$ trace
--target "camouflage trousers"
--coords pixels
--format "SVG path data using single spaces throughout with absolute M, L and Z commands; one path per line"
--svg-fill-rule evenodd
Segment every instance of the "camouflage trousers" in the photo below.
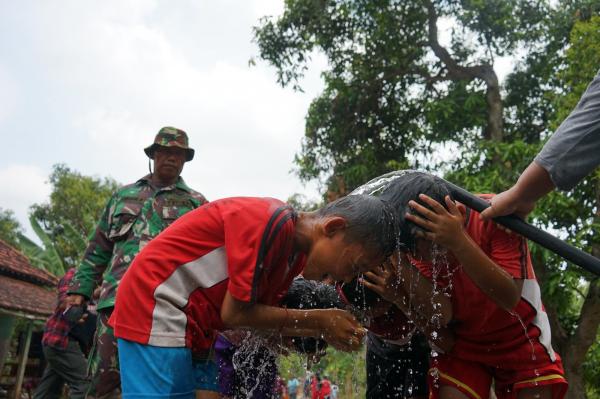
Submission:
M 107 309 L 102 309 L 98 311 L 97 326 L 92 349 L 89 355 L 88 364 L 88 375 L 91 379 L 86 398 L 105 399 L 120 398 L 120 378 L 117 347 L 117 342 L 112 328 L 107 324 L 114 308 Z

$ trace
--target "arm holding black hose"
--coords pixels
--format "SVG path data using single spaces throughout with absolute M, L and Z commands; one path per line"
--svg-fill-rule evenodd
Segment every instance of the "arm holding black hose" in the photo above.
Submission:
M 509 189 L 493 197 L 489 207 L 481 212 L 481 216 L 483 220 L 489 220 L 499 216 L 509 215 L 514 214 L 524 219 L 535 207 L 537 201 L 556 188 L 546 170 L 534 161 L 525 169 L 516 184 Z
M 534 160 L 522 174 L 515 185 L 508 190 L 497 195 L 492 201 L 492 206 L 481 214 L 484 219 L 488 219 L 513 214 L 524 217 L 532 210 L 538 200 L 556 188 L 567 191 L 571 189 L 586 176 L 594 171 L 600 163 L 600 70 L 582 95 L 576 106 L 551 137 Z
M 510 215 L 494 218 L 494 222 L 502 225 L 530 240 L 535 242 L 557 254 L 567 260 L 585 269 L 590 272 L 600 276 L 600 259 L 597 258 L 574 247 L 544 231 L 533 226 L 527 223 L 517 216 Z M 458 201 L 480 213 L 490 206 L 488 202 L 451 183 L 446 182 L 451 192 L 452 198 Z

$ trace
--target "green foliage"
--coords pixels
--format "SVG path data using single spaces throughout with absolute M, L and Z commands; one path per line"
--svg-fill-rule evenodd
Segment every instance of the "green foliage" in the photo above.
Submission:
M 24 235 L 21 227 L 11 211 L 4 211 L 0 209 L 0 237 L 22 251 L 30 260 L 33 265 L 46 270 L 58 276 L 63 275 L 67 269 L 77 265 L 82 256 L 87 244 L 86 237 L 92 233 L 96 223 L 113 191 L 119 186 L 113 179 L 99 179 L 82 175 L 72 170 L 65 165 L 59 164 L 54 166 L 48 182 L 53 186 L 49 203 L 32 205 L 29 220 L 32 228 L 42 245 L 40 245 Z
M 42 247 L 20 233 L 19 237 L 19 242 L 20 248 L 34 266 L 48 271 L 57 276 L 61 276 L 72 266 L 59 253 L 57 242 L 53 240 L 51 236 L 45 232 L 32 214 L 29 219 L 32 228 L 42 243 Z M 80 254 L 84 253 L 86 246 L 85 237 L 78 232 L 67 222 L 63 222 L 64 232 L 64 240 L 70 243 L 73 248 Z
M 570 35 L 570 41 L 571 45 L 566 54 L 566 60 L 568 67 L 563 69 L 560 73 L 559 77 L 562 83 L 569 86 L 570 90 L 563 95 L 557 98 L 558 112 L 557 111 L 554 125 L 556 126 L 567 117 L 569 112 L 575 107 L 581 95 L 587 87 L 590 81 L 589 76 L 591 71 L 595 72 L 599 69 L 600 51 L 600 16 L 594 16 L 588 21 L 578 21 L 574 26 Z
M 306 357 L 294 352 L 292 352 L 286 356 L 278 356 L 278 370 L 280 374 L 284 379 L 288 380 L 294 377 L 299 378 L 304 377 L 308 368 L 308 361 Z
M 531 162 L 543 143 L 538 137 L 533 143 L 517 140 L 501 143 L 473 142 L 463 150 L 458 160 L 451 163 L 448 179 L 472 191 L 502 191 L 516 180 L 520 172 Z M 596 171 L 581 182 L 569 193 L 552 193 L 541 200 L 531 216 L 533 222 L 543 228 L 547 229 L 577 247 L 591 253 L 593 246 L 600 245 L 598 234 L 600 223 L 597 216 L 600 181 L 600 171 Z M 544 128 L 557 127 L 575 106 L 589 83 L 597 73 L 600 61 L 600 17 L 595 16 L 586 21 L 576 21 L 570 37 L 571 45 L 566 51 L 566 58 L 554 68 L 559 70 L 558 79 L 549 79 L 555 84 L 554 93 L 545 97 L 553 101 L 554 112 L 547 114 L 544 119 Z M 543 284 L 541 284 L 545 305 L 559 310 L 557 316 L 561 326 L 569 337 L 578 326 L 581 308 L 588 286 L 595 277 L 532 243 L 531 248 L 534 264 L 542 267 Z M 583 365 L 583 371 L 589 392 L 597 392 L 600 388 L 599 356 L 598 341 L 592 345 Z M 532 140 L 532 135 L 522 135 L 524 140 Z
M 23 234 L 23 229 L 22 227 L 14 215 L 14 212 L 11 210 L 7 210 L 0 208 L 0 239 L 1 239 L 15 248 L 19 248 L 18 238 L 19 234 Z
M 293 377 L 300 378 L 305 377 L 307 370 L 325 376 L 334 384 L 339 386 L 341 398 L 365 398 L 366 376 L 365 353 L 364 351 L 349 353 L 336 350 L 332 348 L 328 348 L 325 356 L 322 357 L 318 363 L 312 364 L 309 368 L 306 356 L 293 353 L 287 356 L 280 356 L 279 361 L 279 371 L 282 377 L 287 380 Z
M 293 209 L 297 211 L 305 211 L 305 212 L 317 210 L 321 205 L 321 203 L 311 200 L 307 199 L 303 194 L 295 193 L 287 199 L 287 203 L 292 206 Z
M 456 18 L 460 23 L 461 29 L 467 30 L 474 35 L 480 47 L 489 48 L 496 54 L 500 56 L 507 55 L 514 51 L 523 40 L 531 41 L 533 36 L 540 34 L 541 28 L 540 24 L 546 15 L 548 8 L 544 1 L 495 0 L 463 0 L 461 1 L 443 1 L 437 2 L 445 9 L 447 14 Z
M 54 166 L 49 179 L 52 189 L 49 202 L 32 206 L 32 226 L 35 230 L 34 222 L 39 228 L 36 232 L 44 244 L 45 249 L 49 250 L 40 233 L 45 233 L 65 268 L 76 266 L 82 255 L 85 248 L 85 238 L 91 234 L 110 196 L 116 189 L 118 185 L 114 180 L 106 178 L 102 179 L 82 175 L 63 164 L 59 164 Z
M 62 260 L 51 237 L 43 230 L 37 221 L 33 216 L 30 216 L 29 220 L 34 231 L 43 244 L 43 251 L 36 251 L 39 255 L 39 260 L 45 269 L 58 276 L 62 275 L 66 270 L 64 269 Z
M 484 129 L 487 115 L 484 85 L 479 81 L 455 76 L 439 59 L 432 57 L 428 32 L 428 17 L 424 2 L 381 0 L 376 1 L 320 0 L 287 0 L 283 15 L 277 19 L 264 18 L 254 32 L 260 50 L 260 57 L 276 67 L 279 84 L 292 86 L 297 89 L 312 52 L 320 51 L 327 57 L 329 68 L 323 75 L 326 89 L 312 103 L 307 116 L 306 131 L 300 152 L 295 159 L 302 180 L 319 179 L 331 190 L 341 179 L 347 192 L 372 177 L 395 169 L 409 167 L 433 167 L 429 162 L 421 163 L 419 156 L 431 150 L 433 143 L 463 140 Z M 495 57 L 509 54 L 520 46 L 534 46 L 544 39 L 546 22 L 550 19 L 547 2 L 518 0 L 504 1 L 447 1 L 432 2 L 439 16 L 454 22 L 453 30 L 443 34 L 450 39 L 449 52 L 461 66 L 493 64 Z
M 588 399 L 600 399 L 600 384 L 597 383 L 599 380 L 600 376 L 600 345 L 597 343 L 600 342 L 600 332 L 599 332 L 596 339 L 596 344 L 591 347 L 586 356 L 586 359 L 583 365 L 584 375 L 586 381 L 595 381 L 596 383 L 589 384 L 588 383 L 587 388 Z
M 571 31 L 570 40 L 571 45 L 566 53 L 566 66 L 560 72 L 560 80 L 572 90 L 565 90 L 566 94 L 562 97 L 557 98 L 557 111 L 554 125 L 557 126 L 576 104 L 589 83 L 598 71 L 600 63 L 600 16 L 591 14 L 589 19 L 577 21 Z M 590 251 L 592 247 L 600 248 L 600 238 L 597 233 L 600 229 L 600 215 L 599 211 L 600 203 L 600 170 L 596 171 L 581 182 L 568 196 L 571 200 L 566 206 L 555 209 L 555 213 L 550 215 L 557 223 L 561 227 L 569 232 L 569 240 L 578 246 Z M 584 376 L 589 383 L 586 387 L 590 393 L 600 396 L 600 344 L 597 339 L 588 352 L 583 367 Z M 585 274 L 585 280 L 579 282 L 580 288 L 579 292 L 584 292 L 590 281 L 597 278 Z M 581 306 L 581 302 L 572 301 L 571 305 L 577 309 Z M 571 324 L 567 324 L 572 331 L 578 320 L 571 320 Z M 595 11 L 600 12 L 600 5 L 596 4 Z

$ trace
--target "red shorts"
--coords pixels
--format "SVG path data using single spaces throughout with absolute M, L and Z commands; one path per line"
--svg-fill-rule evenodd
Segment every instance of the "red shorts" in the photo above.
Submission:
M 564 377 L 564 372 L 560 360 L 554 363 L 549 363 L 535 369 L 511 370 L 487 366 L 481 363 L 462 360 L 455 357 L 439 354 L 432 364 L 428 378 L 430 399 L 439 399 L 439 386 L 446 385 L 454 387 L 472 399 L 488 399 L 493 379 L 497 399 L 516 399 L 518 391 L 527 388 L 552 385 L 552 399 L 562 399 L 567 391 L 568 384 Z

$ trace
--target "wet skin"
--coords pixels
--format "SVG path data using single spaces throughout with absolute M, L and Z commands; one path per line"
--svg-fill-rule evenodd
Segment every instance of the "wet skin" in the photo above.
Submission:
M 315 280 L 322 280 L 330 278 L 336 281 L 343 281 L 348 283 L 358 275 L 373 269 L 383 263 L 385 259 L 383 256 L 370 254 L 363 245 L 356 243 L 350 244 L 344 238 L 343 233 L 339 233 L 330 238 L 324 238 L 316 241 L 310 251 L 307 258 L 307 265 L 303 274 L 305 278 Z

